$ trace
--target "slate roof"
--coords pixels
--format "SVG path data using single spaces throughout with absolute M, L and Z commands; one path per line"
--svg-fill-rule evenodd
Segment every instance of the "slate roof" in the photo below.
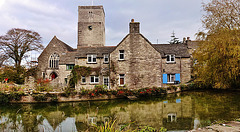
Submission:
M 54 36 L 53 41 L 56 41 L 54 43 L 58 42 L 59 43 L 65 47 L 68 51 L 73 51 L 77 49 L 74 49 L 62 41 L 57 38 L 58 37 Z
M 90 54 L 96 54 L 98 59 L 103 57 L 103 54 L 109 54 L 117 47 L 115 46 L 106 46 L 104 47 L 82 47 L 77 50 L 73 49 L 69 49 L 72 51 L 65 53 L 62 54 L 60 64 L 75 64 L 75 58 L 87 58 L 87 55 Z M 186 58 L 190 57 L 189 52 L 188 54 L 188 49 L 186 44 L 152 44 L 153 48 L 157 50 L 161 55 L 162 57 L 166 57 L 167 54 L 173 54 L 177 56 L 175 57 L 181 57 Z
M 62 53 L 59 64 L 61 65 L 62 64 L 75 64 L 75 57 L 77 52 L 76 51 L 76 50 L 72 52 Z
M 77 50 L 77 52 L 76 57 L 79 58 L 86 58 L 87 56 L 87 54 L 96 54 L 98 59 L 98 57 L 103 57 L 103 54 L 108 54 L 112 52 L 115 48 L 117 46 L 106 46 L 104 47 L 82 47 Z
M 181 57 L 186 58 L 190 57 L 189 52 L 188 54 L 188 49 L 186 44 L 152 44 L 153 47 L 160 53 L 161 53 L 162 58 L 163 57 L 166 57 L 167 54 L 173 54 L 177 56 L 175 57 Z

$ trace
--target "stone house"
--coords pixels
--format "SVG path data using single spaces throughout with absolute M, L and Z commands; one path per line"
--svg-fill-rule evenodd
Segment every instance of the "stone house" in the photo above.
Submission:
M 67 85 L 71 75 L 71 71 L 75 65 L 90 67 L 99 70 L 91 73 L 90 76 L 82 76 L 75 87 L 78 91 L 81 88 L 93 89 L 95 85 L 105 85 L 110 89 L 115 89 L 119 87 L 126 87 L 131 89 L 135 89 L 155 86 L 158 87 L 164 87 L 176 83 L 181 83 L 183 84 L 187 82 L 191 79 L 191 62 L 187 44 L 153 44 L 144 37 L 140 32 L 140 23 L 132 20 L 129 25 L 129 34 L 116 46 L 105 46 L 105 14 L 102 6 L 79 6 L 78 33 L 78 42 L 77 49 L 72 48 L 60 40 L 55 35 L 53 38 L 41 54 L 38 59 L 39 64 L 38 65 L 39 70 L 38 75 L 40 78 L 53 80 L 51 81 L 63 87 Z

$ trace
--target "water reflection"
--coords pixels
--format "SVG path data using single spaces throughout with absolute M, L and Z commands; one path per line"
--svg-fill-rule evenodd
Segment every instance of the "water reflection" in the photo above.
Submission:
M 207 125 L 215 120 L 230 120 L 234 118 L 240 117 L 240 107 L 238 93 L 225 93 L 203 92 L 189 92 L 179 95 L 174 95 L 169 97 L 148 99 L 146 100 L 128 101 L 124 100 L 104 101 L 85 102 L 73 103 L 51 104 L 14 104 L 0 107 L 0 131 L 11 131 L 36 132 L 38 131 L 43 132 L 79 131 L 94 131 L 96 125 L 100 125 L 110 121 L 116 120 L 116 124 L 120 128 L 128 124 L 130 129 L 135 129 L 139 126 L 150 126 L 158 129 L 164 127 L 170 130 L 186 130 L 195 129 Z

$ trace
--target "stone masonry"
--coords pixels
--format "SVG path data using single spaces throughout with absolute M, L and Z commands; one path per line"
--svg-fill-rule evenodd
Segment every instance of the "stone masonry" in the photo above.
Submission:
M 97 85 L 108 85 L 108 89 L 116 89 L 120 87 L 125 87 L 131 89 L 136 89 L 150 87 L 165 87 L 169 85 L 173 85 L 174 83 L 179 82 L 182 84 L 187 83 L 191 78 L 191 61 L 187 44 L 153 44 L 144 37 L 140 32 L 140 23 L 132 20 L 129 25 L 129 34 L 116 46 L 105 46 L 105 14 L 102 6 L 79 6 L 78 33 L 78 40 L 77 49 L 72 48 L 54 36 L 48 45 L 41 54 L 38 59 L 39 64 L 38 69 L 39 67 L 38 78 L 49 79 L 58 84 L 58 86 L 66 87 L 71 77 L 71 71 L 74 65 L 90 67 L 94 69 L 99 69 L 99 73 L 92 72 L 90 76 L 85 78 L 85 82 L 80 81 L 75 85 L 76 90 L 80 90 L 81 88 L 90 89 L 94 88 Z

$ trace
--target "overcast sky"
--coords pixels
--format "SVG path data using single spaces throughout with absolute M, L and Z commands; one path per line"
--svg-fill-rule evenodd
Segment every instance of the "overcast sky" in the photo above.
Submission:
M 151 43 L 167 43 L 170 39 L 171 34 L 174 30 L 176 36 L 182 41 L 183 37 L 191 37 L 191 39 L 195 39 L 195 33 L 202 29 L 201 18 L 203 13 L 201 6 L 202 2 L 206 2 L 209 0 L 93 0 L 94 5 L 103 5 L 104 7 L 106 18 L 106 45 L 117 45 L 128 33 L 129 23 L 132 18 L 136 21 L 140 22 L 141 32 Z M 77 16 L 78 6 L 83 5 L 92 5 L 92 0 L 0 0 L 0 35 L 3 35 L 12 28 L 22 28 L 35 31 L 41 34 L 44 46 L 46 46 L 55 35 L 61 40 L 74 48 L 77 48 Z

